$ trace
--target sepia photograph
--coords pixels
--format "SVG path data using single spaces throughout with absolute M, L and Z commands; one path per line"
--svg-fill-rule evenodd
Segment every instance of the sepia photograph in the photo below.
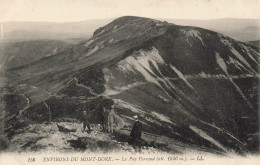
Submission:
M 260 48 L 260 1 L 256 0 L 196 0 L 96 0 L 0 0 L 0 165 L 39 164 L 131 164 L 135 163 L 168 164 L 218 164 L 217 160 L 223 164 L 259 164 L 260 158 L 259 110 Z

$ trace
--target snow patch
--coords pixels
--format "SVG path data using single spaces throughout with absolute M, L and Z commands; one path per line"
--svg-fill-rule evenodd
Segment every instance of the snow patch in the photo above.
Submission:
M 139 106 L 133 105 L 129 103 L 122 101 L 124 100 L 118 99 L 114 99 L 115 105 L 118 107 L 120 107 L 128 109 L 135 113 L 142 114 L 146 113 L 142 110 L 141 109 Z
M 237 91 L 241 96 L 242 97 L 249 107 L 249 108 L 253 109 L 253 107 L 251 103 L 247 98 L 239 87 L 239 86 L 235 84 L 233 80 L 230 78 L 231 83 L 233 84 Z
M 164 115 L 153 111 L 152 114 L 162 121 L 172 124 L 174 124 L 169 118 Z
M 144 84 L 144 82 L 137 82 L 130 84 L 118 86 L 112 85 L 113 90 L 112 88 L 111 90 L 111 85 L 108 85 L 110 80 L 113 79 L 115 79 L 112 74 L 108 68 L 104 68 L 103 70 L 105 82 L 106 82 L 105 85 L 104 84 L 106 90 L 105 91 L 103 94 L 107 96 L 114 95 L 116 95 L 122 92 L 130 89 Z
M 208 74 L 206 74 L 203 70 L 200 74 L 199 72 L 199 77 L 208 78 Z
M 232 47 L 231 49 L 230 49 L 233 54 L 242 62 L 249 68 L 253 71 L 253 68 L 252 70 L 251 66 L 244 58 L 237 50 Z
M 174 71 L 175 72 L 176 72 L 179 77 L 191 88 L 193 89 L 193 86 L 189 83 L 181 72 L 175 67 L 171 65 L 170 66 Z
M 135 121 L 133 120 L 136 120 L 132 117 L 131 117 L 124 115 L 120 115 L 123 117 L 129 120 Z M 142 124 L 146 125 L 148 124 L 142 121 L 140 121 Z
M 191 125 L 190 127 L 189 125 L 189 128 L 200 136 L 204 139 L 205 139 L 212 143 L 216 146 L 221 149 L 227 153 L 228 153 L 228 150 L 224 147 L 218 142 L 214 139 L 208 135 L 203 131 L 200 129 L 196 128 L 196 127 Z
M 104 95 L 108 96 L 115 95 L 119 94 L 121 92 L 113 89 L 112 89 L 107 85 L 105 85 L 105 89 L 106 89 L 104 93 Z
M 248 55 L 252 60 L 253 61 L 258 65 L 259 65 L 258 61 L 256 61 L 256 60 L 251 54 L 251 53 L 245 45 L 241 44 L 239 45 L 242 46 L 244 50 L 245 50 Z
M 133 65 L 131 65 L 127 62 L 129 61 L 123 60 L 119 62 L 117 68 L 118 66 L 118 69 L 122 71 L 124 73 L 135 72 L 132 66 Z
M 227 75 L 228 75 L 227 68 L 225 61 L 224 62 L 223 58 L 220 57 L 219 53 L 215 52 L 216 60 L 217 63 L 220 67 L 226 74 Z
M 94 40 L 90 39 L 92 40 L 87 41 L 85 45 L 87 47 L 92 43 L 93 43 Z
M 235 137 L 230 133 L 216 126 L 206 122 L 202 121 L 201 122 L 216 129 L 219 131 L 221 131 L 225 133 L 230 136 L 230 137 L 234 139 L 238 142 L 243 145 L 246 145 L 243 143 Z
M 199 39 L 204 46 L 204 43 L 201 37 L 201 35 L 199 31 L 192 29 L 188 30 L 182 30 L 182 31 L 186 36 L 186 37 L 190 36 L 191 37 L 195 37 Z
M 102 42 L 97 43 L 94 48 L 92 47 L 89 52 L 85 55 L 85 57 L 90 55 L 105 47 L 104 44 L 105 41 L 100 41 Z
M 232 42 L 230 42 L 229 38 L 219 34 L 220 40 L 221 42 L 230 48 L 230 50 L 233 54 L 234 55 L 244 64 L 254 72 L 254 71 L 251 67 L 251 66 L 245 59 L 233 46 Z M 250 53 L 248 52 L 247 53 L 250 57 Z
M 95 35 L 98 36 L 105 32 L 105 29 L 102 30 L 102 31 Z
M 99 46 L 97 44 L 95 47 L 88 52 L 85 56 L 88 56 L 94 53 L 99 50 Z
M 236 60 L 231 57 L 229 57 L 229 63 L 235 64 L 233 65 L 238 69 L 242 71 L 241 68 L 245 70 L 247 70 L 240 62 Z
M 105 89 L 106 89 L 104 93 L 104 95 L 110 96 L 111 95 L 116 95 L 120 93 L 130 89 L 144 84 L 143 82 L 137 82 L 130 84 L 120 87 L 118 87 L 114 86 L 114 89 L 112 89 L 107 85 L 105 85 Z
M 158 99 L 159 97 L 162 101 L 163 99 L 163 102 L 167 103 L 171 102 L 169 100 L 160 95 L 158 95 Z
M 141 50 L 138 52 L 136 57 L 130 56 L 128 57 L 124 60 L 119 62 L 118 67 L 118 69 L 125 73 L 129 72 L 129 71 L 134 73 L 138 72 L 141 73 L 146 80 L 146 81 L 154 83 L 162 88 L 155 77 L 156 77 L 156 75 L 152 70 L 149 63 L 150 62 L 155 66 L 158 71 L 159 71 L 158 64 L 165 64 L 164 61 L 159 54 L 159 51 L 155 48 L 153 46 L 152 50 L 148 51 Z

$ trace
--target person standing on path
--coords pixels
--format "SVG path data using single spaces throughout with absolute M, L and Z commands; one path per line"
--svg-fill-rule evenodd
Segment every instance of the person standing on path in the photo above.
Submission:
M 130 140 L 130 145 L 131 143 L 136 152 L 141 152 L 141 139 L 142 127 L 142 123 L 138 120 L 138 116 L 136 115 L 132 117 L 135 119 L 135 122 L 130 134 L 131 139 Z
M 87 125 L 88 128 L 88 131 L 91 132 L 92 131 L 90 127 L 90 122 L 89 117 L 86 112 L 87 111 L 83 111 L 82 119 L 83 125 L 83 131 L 82 131 L 84 134 Z
M 116 115 L 113 108 L 112 108 L 109 114 L 108 115 L 108 131 L 109 133 L 113 133 L 114 131 L 114 127 L 113 129 Z

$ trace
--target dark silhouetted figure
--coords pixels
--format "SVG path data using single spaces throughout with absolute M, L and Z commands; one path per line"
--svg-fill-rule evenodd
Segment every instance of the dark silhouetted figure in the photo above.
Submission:
M 130 145 L 131 143 L 136 152 L 141 152 L 141 139 L 142 127 L 142 123 L 139 121 L 137 116 L 136 115 L 133 117 L 135 120 L 135 122 L 130 134 L 131 139 L 130 141 Z
M 82 119 L 83 125 L 83 133 L 85 130 L 87 125 L 89 132 L 91 132 L 90 123 L 89 117 L 86 112 L 87 111 L 83 111 Z
M 103 108 L 99 110 L 97 114 L 98 118 L 97 121 L 98 119 L 101 123 L 102 129 L 102 131 L 106 131 L 107 116 L 108 111 L 107 110 L 104 106 Z

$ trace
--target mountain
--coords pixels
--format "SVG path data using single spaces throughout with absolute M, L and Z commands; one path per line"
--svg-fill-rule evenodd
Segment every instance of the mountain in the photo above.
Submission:
M 58 122 L 62 120 L 71 121 L 79 121 L 83 110 L 87 110 L 91 118 L 92 123 L 101 123 L 100 114 L 103 108 L 115 106 L 115 111 L 125 122 L 127 126 L 131 127 L 134 121 L 131 116 L 138 115 L 143 125 L 144 131 L 154 135 L 166 137 L 178 143 L 185 144 L 188 148 L 223 154 L 237 153 L 242 154 L 258 152 L 259 146 L 258 123 L 259 59 L 260 53 L 246 43 L 238 41 L 219 33 L 201 28 L 188 26 L 181 26 L 148 18 L 126 16 L 114 20 L 110 23 L 96 30 L 91 38 L 48 57 L 44 57 L 33 62 L 22 66 L 11 68 L 5 71 L 5 94 L 3 98 L 6 104 L 5 112 L 6 116 L 5 131 L 11 140 L 16 139 L 19 134 L 19 130 L 26 132 L 27 125 L 38 123 Z M 178 153 L 184 153 L 180 149 Z

